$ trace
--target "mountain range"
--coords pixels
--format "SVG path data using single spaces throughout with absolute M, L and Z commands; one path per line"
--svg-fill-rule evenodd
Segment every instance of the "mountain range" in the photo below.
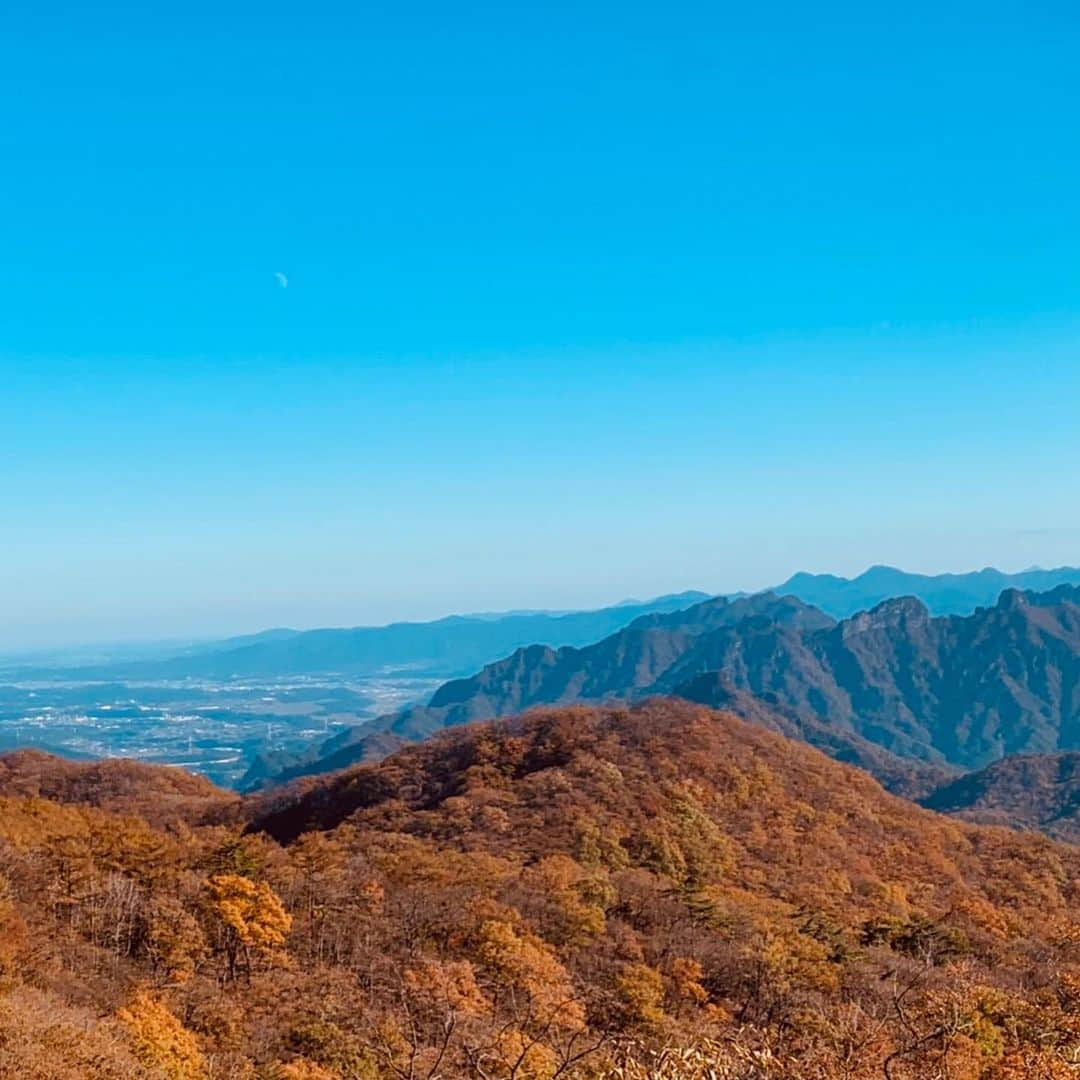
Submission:
M 793 597 L 767 593 L 731 600 L 715 597 L 683 611 L 647 614 L 611 636 L 584 648 L 528 646 L 466 678 L 444 683 L 427 703 L 336 734 L 302 760 L 286 764 L 279 778 L 323 771 L 384 755 L 402 740 L 420 740 L 443 728 L 519 712 L 533 706 L 669 695 L 750 715 L 763 708 L 788 730 L 838 757 L 864 765 L 895 789 L 916 795 L 938 785 L 949 772 L 982 768 L 1006 755 L 1080 748 L 1080 588 L 1064 585 L 1044 594 L 1006 590 L 994 605 L 965 616 L 935 616 L 916 598 L 899 598 L 840 621 Z M 896 759 L 914 759 L 932 770 L 917 783 L 896 778 Z M 261 781 L 256 769 L 248 783 Z
M 871 608 L 888 599 L 911 596 L 923 602 L 932 614 L 969 614 L 977 608 L 992 606 L 1006 589 L 1039 592 L 1048 591 L 1062 584 L 1080 585 L 1080 568 L 1068 567 L 1045 569 L 1034 567 L 1011 575 L 990 567 L 970 573 L 929 575 L 910 573 L 888 566 L 876 565 L 852 579 L 826 574 L 797 573 L 772 590 L 780 595 L 793 595 L 836 618 L 841 619 Z
M 125 655 L 124 650 L 92 662 L 73 654 L 69 660 L 8 661 L 6 667 L 31 668 L 41 675 L 58 666 L 77 677 L 159 679 L 205 678 L 214 679 L 316 675 L 362 676 L 398 670 L 445 678 L 468 673 L 529 644 L 581 647 L 603 638 L 644 614 L 682 609 L 709 598 L 713 594 L 691 591 L 644 601 L 632 600 L 591 611 L 520 611 L 450 616 L 429 622 L 401 622 L 383 626 L 302 630 L 275 628 L 237 638 L 159 648 L 156 655 Z M 981 606 L 990 606 L 1006 588 L 1043 592 L 1062 584 L 1080 585 L 1080 568 L 1036 569 L 1010 575 L 991 568 L 967 574 L 920 575 L 878 565 L 851 579 L 825 574 L 797 573 L 771 592 L 795 597 L 840 620 L 891 598 L 914 595 L 934 614 L 968 614 Z
M 229 639 L 156 660 L 78 669 L 74 674 L 84 677 L 159 679 L 198 678 L 217 679 L 290 676 L 311 674 L 372 675 L 389 669 L 446 676 L 470 671 L 509 651 L 538 641 L 558 645 L 583 645 L 609 634 L 644 614 L 678 610 L 708 598 L 707 592 L 688 591 L 644 601 L 630 600 L 602 609 L 568 612 L 517 612 L 450 616 L 430 622 L 401 622 L 378 627 L 332 628 L 303 631 L 276 629 L 237 639 Z

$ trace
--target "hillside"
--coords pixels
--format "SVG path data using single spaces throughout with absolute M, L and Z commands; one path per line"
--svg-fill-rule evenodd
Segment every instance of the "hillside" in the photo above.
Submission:
M 89 762 L 74 762 L 35 750 L 20 750 L 0 755 L 0 798 L 38 798 L 62 804 L 78 804 L 122 814 L 135 814 L 158 826 L 181 821 L 195 821 L 211 815 L 220 815 L 239 806 L 238 797 L 221 789 L 202 777 L 181 769 L 149 765 L 125 759 L 113 759 Z
M 247 833 L 225 823 L 163 830 L 92 807 L 24 797 L 0 797 L 0 1075 L 37 1080 L 129 1080 L 150 1076 L 192 1080 L 388 1080 L 401 1077 L 678 1080 L 880 1080 L 1010 1080 L 1069 1077 L 1076 1040 L 1080 850 L 1035 836 L 952 821 L 888 795 L 867 775 L 757 726 L 686 702 L 656 701 L 630 709 L 578 707 L 460 729 L 371 765 L 249 802 Z
M 923 805 L 940 812 L 957 815 L 972 821 L 1038 830 L 1057 839 L 1080 844 L 1080 752 L 1011 756 L 980 770 L 952 779 L 921 799 Z
M 712 599 L 682 612 L 647 617 L 584 649 L 535 647 L 520 650 L 469 678 L 446 682 L 425 705 L 338 734 L 293 768 L 294 774 L 318 772 L 328 760 L 338 767 L 369 755 L 373 735 L 419 740 L 444 727 L 514 713 L 533 706 L 675 694 L 708 705 L 728 705 L 731 690 L 752 696 L 786 721 L 786 730 L 828 750 L 828 740 L 841 743 L 836 756 L 851 760 L 851 739 L 876 745 L 888 753 L 948 769 L 977 769 L 1007 754 L 1080 749 L 1080 589 L 1064 585 L 1046 594 L 1004 592 L 996 605 L 965 616 L 934 616 L 915 598 L 892 600 L 838 623 L 796 598 L 762 594 L 736 600 Z
M 966 616 L 931 617 L 924 606 L 914 599 L 891 600 L 822 631 L 797 636 L 771 626 L 742 626 L 736 633 L 713 637 L 667 672 L 654 689 L 688 693 L 692 684 L 681 681 L 699 667 L 719 669 L 734 684 L 806 719 L 815 719 L 842 730 L 851 730 L 896 754 L 965 769 L 978 768 L 1008 754 L 1052 751 L 1080 745 L 1080 589 L 1064 586 L 1045 594 L 1005 592 L 996 605 Z

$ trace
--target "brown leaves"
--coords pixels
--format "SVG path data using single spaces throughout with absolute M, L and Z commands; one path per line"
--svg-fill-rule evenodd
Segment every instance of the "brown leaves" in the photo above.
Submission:
M 488 919 L 480 926 L 477 936 L 476 957 L 494 982 L 496 992 L 503 989 L 520 994 L 521 1022 L 546 1027 L 581 1028 L 584 1024 L 584 1008 L 575 998 L 568 974 L 552 948 L 535 935 L 502 920 Z
M 438 1014 L 459 1013 L 470 1016 L 483 1016 L 491 1012 L 491 1004 L 479 987 L 473 965 L 466 960 L 443 962 L 431 959 L 419 959 L 404 971 L 403 979 L 411 997 L 425 1011 Z

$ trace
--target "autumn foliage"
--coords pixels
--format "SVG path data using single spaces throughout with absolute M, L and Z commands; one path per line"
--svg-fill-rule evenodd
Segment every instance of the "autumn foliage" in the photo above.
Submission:
M 77 778 L 0 800 L 0 1076 L 68 1080 L 390 1080 L 554 1080 L 559 1077 L 683 1080 L 993 1080 L 1076 1077 L 1080 1058 L 1080 850 L 1038 836 L 959 823 L 887 795 L 870 777 L 803 746 L 704 708 L 659 699 L 633 709 L 573 708 L 459 730 L 372 765 L 243 804 L 193 788 L 152 824 L 139 814 L 148 799 L 131 775 L 99 807 Z

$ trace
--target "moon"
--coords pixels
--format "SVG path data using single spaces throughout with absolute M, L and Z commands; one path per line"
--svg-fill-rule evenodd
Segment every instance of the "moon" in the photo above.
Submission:
M 275 272 L 274 276 L 282 289 L 287 288 L 289 283 L 288 278 L 283 272 Z

